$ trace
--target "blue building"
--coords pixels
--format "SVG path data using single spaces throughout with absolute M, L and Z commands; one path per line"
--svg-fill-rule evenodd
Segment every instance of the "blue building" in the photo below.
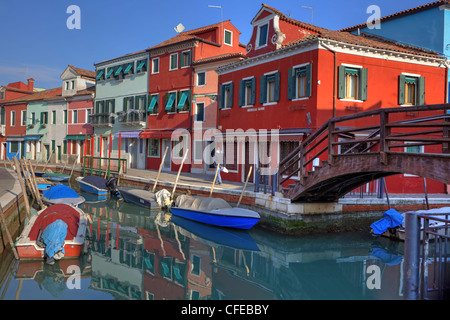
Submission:
M 439 53 L 446 58 L 450 58 L 450 0 L 440 0 L 402 11 L 380 18 L 379 23 L 364 23 L 354 26 L 339 30 L 355 34 L 360 34 L 364 36 L 376 36 L 403 44 L 414 46 Z M 447 94 L 447 101 L 449 101 L 448 89 Z

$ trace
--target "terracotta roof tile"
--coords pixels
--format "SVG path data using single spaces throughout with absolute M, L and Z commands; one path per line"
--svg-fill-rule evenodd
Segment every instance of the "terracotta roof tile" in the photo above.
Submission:
M 240 53 L 227 53 L 221 55 L 205 58 L 197 60 L 192 62 L 192 65 L 198 65 L 200 64 L 212 62 L 221 61 L 234 58 L 238 58 L 245 59 L 246 56 L 244 54 Z
M 7 105 L 8 104 L 36 101 L 47 99 L 62 97 L 62 87 L 51 89 L 50 89 L 32 94 L 12 100 L 8 101 Z
M 69 65 L 68 66 L 76 71 L 79 75 L 83 77 L 83 76 L 86 77 L 95 79 L 96 77 L 96 73 L 93 71 L 83 69 L 74 67 L 75 66 Z

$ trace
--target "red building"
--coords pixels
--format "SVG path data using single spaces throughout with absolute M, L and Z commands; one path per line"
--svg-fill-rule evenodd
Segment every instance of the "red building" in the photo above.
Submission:
M 269 174 L 276 170 L 279 159 L 285 157 L 306 137 L 330 118 L 378 108 L 399 107 L 404 105 L 445 103 L 446 69 L 443 59 L 432 52 L 405 46 L 378 38 L 370 38 L 322 28 L 289 18 L 274 8 L 263 5 L 252 21 L 253 33 L 247 48 L 247 59 L 218 69 L 219 79 L 219 127 L 230 142 L 225 147 L 225 165 L 230 171 L 221 178 L 236 181 L 244 181 L 251 164 L 257 168 L 270 167 Z M 402 175 L 386 178 L 390 193 L 423 193 L 422 179 Z M 262 141 L 266 131 L 279 130 L 278 142 L 275 135 L 266 143 L 251 143 L 257 139 Z M 428 191 L 436 193 L 444 192 L 444 184 L 432 181 L 428 185 Z
M 158 170 L 167 146 L 169 147 L 164 163 L 163 170 L 175 171 L 179 169 L 179 165 L 187 149 L 192 150 L 192 143 L 190 137 L 196 109 L 193 98 L 198 76 L 193 67 L 196 61 L 228 54 L 241 54 L 245 51 L 244 46 L 239 43 L 239 32 L 229 20 L 223 22 L 189 31 L 182 32 L 170 39 L 148 49 L 150 58 L 149 69 L 149 100 L 147 129 L 141 133 L 140 138 L 148 139 L 148 147 L 147 168 Z M 183 168 L 185 172 L 191 172 L 191 160 L 192 154 L 190 150 Z M 179 137 L 172 137 L 172 133 L 178 129 L 182 130 L 183 135 Z M 210 77 L 218 77 L 215 73 L 211 73 Z
M 1 111 L 0 118 L 0 159 L 2 160 L 6 159 L 7 152 L 6 131 L 7 122 L 6 119 L 7 115 L 6 114 L 5 103 L 12 100 L 34 93 L 34 79 L 30 78 L 27 84 L 20 82 L 11 83 L 6 86 L 0 86 L 0 107 Z M 14 116 L 21 115 L 22 110 L 26 110 L 27 107 L 25 103 L 25 106 L 17 106 L 14 111 Z M 17 130 L 24 129 L 19 133 L 25 135 L 25 127 L 18 126 Z M 11 124 L 10 113 L 8 118 L 10 126 Z

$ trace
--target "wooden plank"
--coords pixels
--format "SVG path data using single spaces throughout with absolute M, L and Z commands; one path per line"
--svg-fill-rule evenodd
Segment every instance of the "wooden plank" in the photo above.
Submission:
M 24 183 L 23 178 L 22 180 L 21 174 L 20 165 L 18 160 L 16 156 L 14 156 L 13 159 L 15 167 L 15 168 L 19 182 L 20 185 L 22 190 L 24 200 L 27 214 L 28 217 L 31 218 L 30 203 L 29 205 L 28 197 Z
M 18 254 L 14 246 L 14 242 L 13 241 L 7 225 L 6 218 L 5 218 L 2 205 L 0 203 L 0 218 L 1 220 L 7 235 L 8 240 L 11 246 L 11 249 L 16 259 L 20 259 L 19 258 Z

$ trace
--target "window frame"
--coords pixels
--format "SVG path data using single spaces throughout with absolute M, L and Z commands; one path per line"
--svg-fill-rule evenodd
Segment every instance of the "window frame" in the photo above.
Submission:
M 155 57 L 157 58 L 152 58 L 152 65 L 151 74 L 158 74 L 160 69 L 160 57 Z M 155 71 L 155 66 L 157 66 L 157 71 Z
M 267 22 L 258 26 L 257 31 L 257 35 L 255 45 L 255 49 L 258 49 L 266 47 L 268 45 L 269 27 L 269 23 Z M 265 27 L 267 28 L 265 38 L 265 43 L 263 44 L 261 44 L 261 30 L 264 26 Z
M 224 44 L 229 46 L 233 46 L 233 31 L 226 29 L 224 29 L 224 32 L 223 37 L 224 35 L 223 42 Z M 230 35 L 230 41 L 228 44 L 226 41 L 227 36 L 226 38 L 227 31 Z
M 363 67 L 364 66 L 347 64 L 343 63 L 338 68 L 338 75 L 339 79 L 338 84 L 338 98 L 342 101 L 348 101 L 361 103 L 368 100 L 368 69 Z M 354 98 L 348 95 L 349 93 L 349 82 L 353 77 L 349 76 L 350 72 L 356 74 L 355 87 L 355 96 Z
M 27 124 L 27 110 L 21 110 L 21 126 L 26 126 Z M 25 117 L 24 115 L 25 113 Z
M 157 94 L 150 94 L 148 100 L 147 113 L 151 115 L 158 115 L 159 113 L 159 105 L 160 105 L 159 93 L 155 93 Z M 156 99 L 155 106 L 154 106 L 152 111 L 150 113 L 149 109 L 150 105 L 152 102 L 155 96 Z M 155 109 L 156 107 L 156 111 L 155 113 Z
M 10 115 L 10 125 L 11 127 L 15 127 L 16 117 L 16 112 L 15 110 L 11 110 Z
M 149 138 L 147 144 L 148 149 L 147 152 L 147 157 L 152 158 L 160 158 L 161 150 L 161 139 L 155 138 Z M 151 147 L 150 145 L 151 141 L 157 141 L 158 145 L 157 150 L 157 155 L 155 154 L 150 154 L 151 152 Z
M 179 63 L 179 67 L 180 69 L 189 68 L 191 64 L 191 50 L 185 50 L 181 52 L 179 58 L 180 59 Z M 186 57 L 187 55 L 187 59 Z
M 179 70 L 178 69 L 178 53 L 179 52 L 170 54 L 169 59 L 169 71 Z M 172 64 L 173 61 L 176 62 L 176 67 L 173 67 Z M 171 58 L 173 57 L 176 56 L 176 59 Z
M 198 87 L 202 87 L 206 86 L 206 71 L 198 71 L 200 72 L 196 72 L 196 86 Z M 201 74 L 205 75 L 203 77 L 203 82 L 201 85 L 199 82 L 200 77 L 198 76 Z
M 240 97 L 240 101 L 239 105 L 242 107 L 250 107 L 255 105 L 256 103 L 256 78 L 254 77 L 247 77 L 249 78 L 245 78 L 240 81 L 240 88 L 239 93 Z
M 206 105 L 204 101 L 200 101 L 202 102 L 196 102 L 195 105 L 194 122 L 205 122 L 205 107 Z M 198 120 L 198 107 L 199 105 L 203 105 L 203 107 L 202 120 Z

